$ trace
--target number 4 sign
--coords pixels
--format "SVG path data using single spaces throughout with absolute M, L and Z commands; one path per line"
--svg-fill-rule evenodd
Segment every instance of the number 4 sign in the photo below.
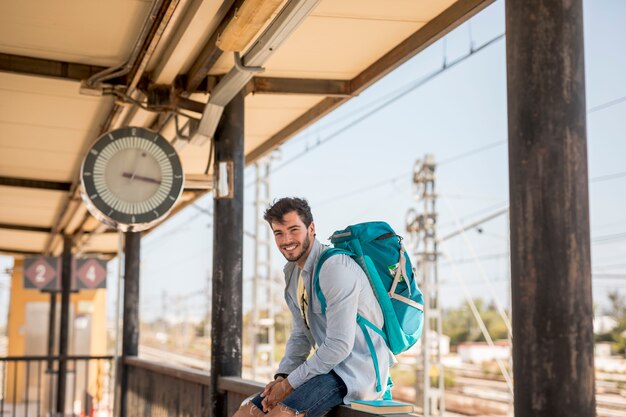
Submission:
M 106 278 L 107 274 L 106 265 L 106 261 L 95 258 L 86 258 L 84 259 L 76 259 L 74 267 L 74 283 L 73 287 L 76 289 L 87 289 L 106 288 Z

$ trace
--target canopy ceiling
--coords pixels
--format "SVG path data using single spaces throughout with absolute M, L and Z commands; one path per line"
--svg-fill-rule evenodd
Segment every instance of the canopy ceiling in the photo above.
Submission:
M 183 125 L 189 118 L 202 119 L 206 103 L 214 102 L 234 66 L 234 53 L 221 51 L 215 44 L 230 22 L 240 23 L 239 31 L 252 33 L 252 40 L 241 52 L 243 62 L 290 6 L 306 5 L 283 36 L 280 45 L 265 56 L 263 70 L 245 82 L 245 163 L 251 164 L 317 120 L 326 115 L 491 3 L 493 0 L 386 0 L 323 0 L 319 1 L 191 0 L 69 0 L 49 2 L 22 0 L 0 3 L 0 252 L 13 255 L 61 253 L 62 235 L 74 235 L 78 252 L 111 255 L 117 251 L 118 236 L 90 216 L 80 198 L 78 174 L 84 153 L 94 140 L 108 130 L 130 125 L 158 130 L 178 148 L 189 181 L 177 206 L 178 210 L 208 191 L 209 177 L 204 175 L 211 142 L 189 141 L 175 131 L 174 113 Z M 245 22 L 245 10 L 260 11 L 273 6 L 263 22 Z M 104 80 L 102 71 L 119 66 L 116 77 Z

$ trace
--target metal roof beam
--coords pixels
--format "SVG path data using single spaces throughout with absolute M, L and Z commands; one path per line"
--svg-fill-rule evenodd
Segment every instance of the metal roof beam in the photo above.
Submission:
M 294 0 L 287 3 L 265 30 L 241 59 L 235 52 L 236 65 L 220 81 L 210 96 L 197 129 L 191 140 L 192 143 L 201 144 L 213 138 L 225 106 L 242 90 L 253 77 L 253 71 L 264 64 L 305 19 L 320 0 Z
M 144 75 L 146 67 L 154 52 L 159 41 L 163 35 L 179 3 L 179 0 L 159 0 L 154 2 L 142 29 L 139 37 L 128 60 L 121 70 L 121 74 L 125 75 L 127 86 L 125 93 L 130 96 Z M 79 182 L 79 173 L 76 172 L 70 185 L 69 193 L 63 204 L 56 214 L 53 229 L 44 249 L 49 253 L 55 236 L 59 233 L 63 226 L 61 222 L 72 200 L 77 193 Z M 114 104 L 101 126 L 101 134 L 109 130 L 121 113 L 122 106 Z M 97 78 L 91 82 L 96 84 L 102 81 L 105 77 Z
M 246 165 L 253 163 L 259 158 L 286 141 L 300 131 L 309 126 L 345 102 L 347 98 L 328 97 L 317 104 L 271 137 L 269 139 L 246 155 L 245 160 Z
M 30 251 L 21 250 L 17 249 L 10 248 L 0 247 L 0 253 L 10 255 L 30 255 L 34 256 L 43 254 L 42 252 Z
M 78 81 L 88 78 L 97 73 L 107 68 L 104 67 L 45 59 L 28 57 L 10 54 L 0 53 L 0 71 L 20 74 L 24 75 L 43 76 Z
M 29 232 L 50 233 L 52 229 L 49 227 L 45 227 L 28 225 L 24 225 L 8 224 L 0 223 L 0 229 L 7 230 L 24 231 Z
M 222 16 L 219 24 L 208 40 L 200 53 L 196 59 L 192 64 L 186 76 L 185 90 L 189 93 L 197 91 L 205 79 L 207 74 L 224 52 L 216 46 L 217 40 L 220 34 L 235 15 L 237 9 L 243 2 L 243 0 L 225 0 L 217 13 Z
M 307 79 L 263 77 L 255 77 L 246 84 L 246 94 L 269 94 L 292 95 L 315 95 L 329 97 L 352 97 L 350 80 Z M 199 113 L 203 113 L 206 103 L 192 100 L 182 96 L 169 98 L 172 106 Z M 219 77 L 213 76 L 208 76 L 202 85 L 216 85 Z
M 263 77 L 255 77 L 247 84 L 247 92 L 257 94 L 287 94 L 318 95 L 330 97 L 352 97 L 351 80 L 308 79 L 285 78 Z
M 72 184 L 68 182 L 63 182 L 43 180 L 12 177 L 0 176 L 0 186 L 4 186 L 15 187 L 39 189 L 43 190 L 64 191 L 69 191 Z
M 245 85 L 246 93 L 263 94 L 290 94 L 318 95 L 332 97 L 349 97 L 354 95 L 352 91 L 351 80 L 319 79 L 274 77 L 269 77 L 255 76 Z M 199 83 L 196 90 L 190 91 L 176 92 L 183 97 L 187 97 L 191 93 L 207 93 L 212 94 L 214 90 L 224 76 L 208 75 L 203 78 Z M 177 79 L 173 87 L 172 91 L 177 91 L 178 86 L 187 84 L 187 76 L 181 75 Z
M 30 232 L 45 233 L 52 233 L 52 227 L 36 226 L 32 225 L 10 224 L 0 223 L 0 230 L 9 230 Z M 113 234 L 118 232 L 112 229 L 107 229 L 99 234 Z
M 355 77 L 352 81 L 353 91 L 357 94 L 385 76 L 447 34 L 495 1 L 496 0 L 463 0 L 457 1 L 414 33 Z
M 44 255 L 44 251 L 39 252 L 35 251 L 29 251 L 18 249 L 4 247 L 0 247 L 0 254 L 12 255 L 25 256 L 37 256 Z M 116 252 L 108 252 L 88 251 L 80 252 L 81 256 L 88 255 L 95 255 L 101 258 L 111 259 L 117 256 L 119 254 Z

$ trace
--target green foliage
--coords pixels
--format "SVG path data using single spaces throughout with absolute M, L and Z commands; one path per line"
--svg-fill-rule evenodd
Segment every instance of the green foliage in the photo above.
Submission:
M 394 386 L 401 387 L 414 387 L 416 384 L 416 372 L 414 369 L 407 367 L 402 367 L 398 366 L 396 367 L 392 367 L 390 371 Z M 444 387 L 447 389 L 455 386 L 456 382 L 454 372 L 444 368 Z M 431 386 L 438 386 L 438 379 L 437 375 L 431 375 L 430 380 Z
M 285 306 L 280 312 L 275 315 L 275 339 L 277 344 L 285 344 L 291 332 L 291 314 Z
M 450 337 L 450 344 L 454 346 L 464 341 L 472 340 L 476 335 L 476 331 L 478 329 L 468 305 L 464 305 L 459 308 L 445 310 L 443 313 L 443 318 L 442 325 L 444 334 Z
M 493 360 L 489 361 L 481 362 L 481 370 L 484 375 L 489 376 L 501 376 L 502 372 L 499 365 L 497 361 Z M 504 367 L 510 374 L 512 371 L 509 361 L 502 363 Z
M 391 377 L 394 383 L 394 386 L 407 387 L 414 387 L 416 383 L 416 371 L 413 369 L 405 367 L 396 366 L 390 369 Z
M 596 340 L 600 339 L 603 341 L 607 341 L 612 342 L 612 351 L 618 354 L 626 355 L 626 297 L 622 296 L 617 290 L 609 292 L 608 296 L 610 303 L 610 307 L 606 313 L 614 318 L 618 323 L 617 327 L 610 332 L 603 335 L 596 336 Z
M 444 370 L 444 376 L 443 380 L 445 389 L 449 389 L 455 386 L 456 384 L 456 380 L 453 374 L 448 372 L 447 370 Z M 436 377 L 431 377 L 430 380 L 431 386 L 435 387 L 438 386 L 438 378 Z
M 443 314 L 443 333 L 450 337 L 450 345 L 455 346 L 462 342 L 485 341 L 478 324 L 468 304 L 464 303 L 462 306 L 445 310 Z M 507 329 L 506 325 L 493 304 L 487 306 L 483 299 L 475 299 L 474 302 L 479 313 L 492 339 L 507 339 Z

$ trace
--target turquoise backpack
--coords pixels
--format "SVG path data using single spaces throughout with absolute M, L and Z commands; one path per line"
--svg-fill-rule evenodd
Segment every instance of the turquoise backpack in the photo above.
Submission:
M 313 281 L 314 290 L 322 306 L 322 313 L 326 312 L 326 301 L 319 284 L 319 272 L 324 262 L 333 255 L 345 254 L 353 258 L 366 274 L 383 313 L 384 321 L 383 329 L 380 329 L 362 316 L 357 315 L 357 323 L 363 332 L 374 363 L 377 379 L 376 384 L 378 392 L 382 390 L 377 356 L 374 347 L 369 330 L 382 336 L 391 352 L 397 354 L 405 351 L 415 344 L 421 336 L 424 318 L 423 309 L 423 296 L 416 283 L 410 260 L 401 242 L 402 238 L 385 222 L 368 222 L 349 226 L 343 230 L 336 231 L 330 239 L 333 246 L 323 252 L 316 266 Z M 389 390 L 384 397 L 390 397 Z

